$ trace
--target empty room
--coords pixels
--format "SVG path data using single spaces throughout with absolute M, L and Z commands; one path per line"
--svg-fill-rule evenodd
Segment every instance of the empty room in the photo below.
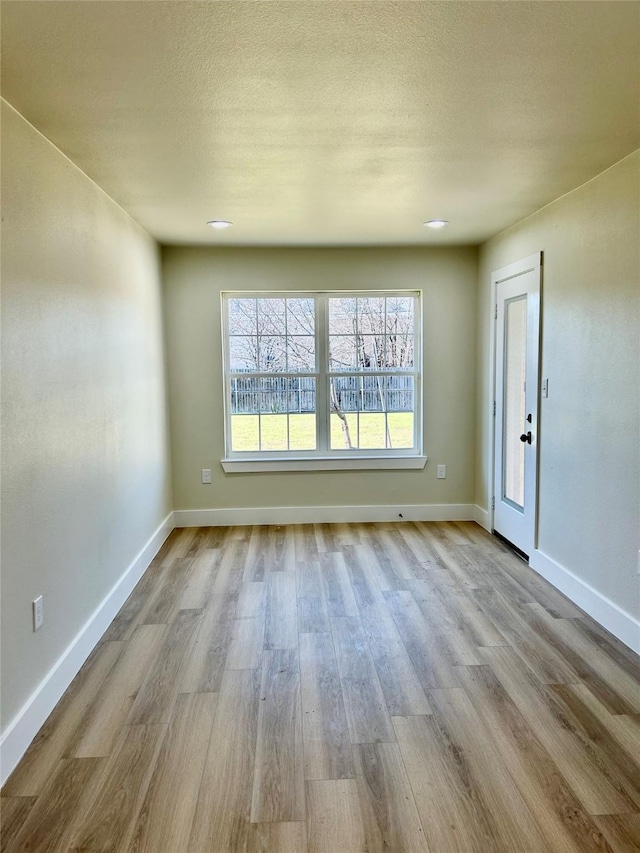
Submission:
M 2 853 L 45 851 L 99 853 L 638 853 L 640 849 L 640 2 L 289 0 L 1 0 L 1 546 L 0 845 Z

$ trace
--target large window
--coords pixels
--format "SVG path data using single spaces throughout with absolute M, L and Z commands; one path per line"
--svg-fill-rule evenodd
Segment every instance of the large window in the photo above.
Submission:
M 226 451 L 228 459 L 405 456 L 420 454 L 420 300 L 418 292 L 374 292 L 340 293 L 245 294 L 231 293 L 223 295 L 225 375 Z

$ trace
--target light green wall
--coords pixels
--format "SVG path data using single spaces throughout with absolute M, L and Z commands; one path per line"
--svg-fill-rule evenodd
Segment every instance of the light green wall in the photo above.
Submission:
M 4 102 L 2 116 L 2 726 L 12 719 L 170 511 L 170 477 L 164 375 L 159 253 L 155 242 L 81 172 Z M 31 600 L 43 593 L 45 624 L 36 634 L 32 631 Z
M 491 424 L 489 343 L 492 326 L 490 272 L 540 250 L 544 252 L 542 311 L 542 377 L 549 379 L 549 398 L 541 400 L 539 545 L 539 549 L 630 613 L 640 617 L 640 580 L 638 573 L 640 502 L 640 323 L 640 152 L 635 153 L 593 180 L 484 244 L 480 252 L 478 326 L 478 409 L 476 503 L 486 508 L 489 493 Z
M 470 503 L 474 501 L 475 363 L 477 251 L 473 248 L 419 249 L 222 249 L 172 247 L 163 249 L 164 302 L 168 352 L 174 494 L 174 506 L 176 510 L 311 505 L 372 505 Z M 423 471 L 372 471 L 257 474 L 225 474 L 219 463 L 224 454 L 220 300 L 221 290 L 424 289 L 424 449 L 430 460 Z M 435 463 L 447 463 L 447 480 L 435 480 Z M 212 468 L 213 484 L 200 484 L 200 469 Z

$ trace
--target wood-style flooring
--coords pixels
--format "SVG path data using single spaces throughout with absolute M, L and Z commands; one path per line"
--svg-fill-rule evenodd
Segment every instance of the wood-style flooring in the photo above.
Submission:
M 2 851 L 146 851 L 150 853 L 403 853 L 538 853 L 640 850 L 640 690 L 638 658 L 474 523 L 397 523 L 183 529 L 172 534 L 40 732 L 2 791 Z

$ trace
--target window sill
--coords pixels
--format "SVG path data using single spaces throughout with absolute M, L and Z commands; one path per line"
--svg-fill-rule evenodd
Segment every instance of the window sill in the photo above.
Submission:
M 326 457 L 314 458 L 226 459 L 221 460 L 221 465 L 226 473 L 243 473 L 330 470 L 383 470 L 424 469 L 428 456 L 377 456 L 375 457 L 344 458 Z

